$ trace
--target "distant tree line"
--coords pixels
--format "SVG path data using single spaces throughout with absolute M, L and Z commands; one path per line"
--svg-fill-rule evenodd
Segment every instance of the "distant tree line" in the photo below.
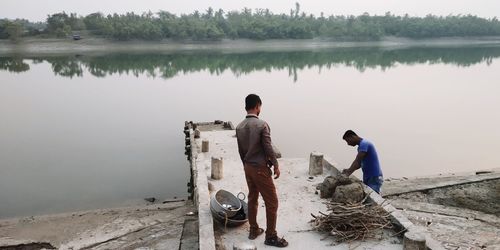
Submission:
M 7 19 L 0 19 L 0 39 L 9 39 L 14 41 L 18 41 L 21 37 L 26 36 L 33 36 L 41 34 L 46 32 L 46 27 L 45 23 L 41 22 L 34 23 L 24 19 L 9 20 Z
M 489 47 L 478 47 L 436 48 L 415 48 L 395 50 L 388 50 L 377 48 L 347 48 L 317 51 L 269 52 L 260 52 L 237 54 L 230 54 L 210 52 L 203 53 L 151 54 L 115 54 L 99 56 L 69 56 L 21 58 L 17 57 L 0 57 L 0 70 L 5 70 L 11 72 L 24 72 L 30 69 L 28 59 L 33 64 L 45 62 L 50 64 L 54 73 L 59 76 L 70 77 L 80 77 L 87 73 L 97 77 L 104 77 L 116 74 L 146 75 L 152 77 L 171 78 L 177 75 L 205 71 L 218 75 L 228 71 L 238 76 L 258 71 L 287 70 L 295 81 L 298 77 L 298 70 L 314 67 L 318 67 L 320 71 L 324 68 L 328 69 L 338 66 L 352 67 L 362 72 L 368 69 L 378 68 L 385 70 L 401 64 L 411 65 L 416 64 L 450 64 L 465 67 L 480 63 L 492 64 L 493 59 L 500 58 L 500 47 L 495 46 Z
M 302 39 L 322 37 L 343 40 L 378 40 L 385 36 L 392 36 L 414 38 L 457 37 L 480 36 L 500 36 L 500 21 L 495 17 L 490 19 L 482 18 L 472 15 L 456 15 L 442 16 L 428 15 L 424 17 L 397 16 L 388 12 L 384 15 L 371 15 L 367 13 L 357 16 L 334 15 L 326 16 L 322 13 L 319 17 L 301 11 L 298 2 L 289 14 L 274 14 L 268 9 L 259 9 L 253 10 L 246 8 L 240 11 L 232 11 L 226 12 L 221 9 L 216 11 L 210 8 L 203 13 L 196 11 L 190 14 L 175 15 L 167 11 L 151 12 L 140 14 L 133 13 L 106 15 L 95 13 L 82 17 L 74 13 L 68 14 L 64 12 L 49 15 L 43 24 L 36 24 L 25 21 L 18 21 L 0 20 L 0 38 L 17 38 L 23 35 L 35 35 L 34 27 L 45 27 L 36 31 L 50 36 L 65 37 L 75 32 L 85 31 L 95 35 L 118 40 L 130 40 L 134 39 L 147 40 L 176 39 L 183 40 L 188 39 L 200 41 L 207 40 L 234 39 L 244 38 L 249 39 Z

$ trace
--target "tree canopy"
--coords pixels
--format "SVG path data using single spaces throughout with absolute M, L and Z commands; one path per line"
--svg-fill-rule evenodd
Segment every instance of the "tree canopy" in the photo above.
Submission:
M 50 15 L 46 18 L 44 33 L 52 36 L 63 37 L 67 36 L 74 32 L 87 31 L 94 35 L 117 40 L 129 40 L 134 39 L 147 40 L 178 39 L 182 40 L 187 39 L 201 41 L 205 40 L 238 39 L 242 38 L 259 40 L 268 39 L 303 39 L 320 37 L 341 40 L 351 40 L 355 41 L 378 40 L 385 36 L 390 36 L 414 38 L 459 37 L 482 36 L 500 36 L 500 23 L 496 17 L 488 19 L 470 15 L 456 15 L 442 16 L 428 15 L 424 17 L 398 16 L 389 12 L 384 15 L 371 15 L 367 13 L 358 16 L 348 15 L 315 16 L 301 11 L 299 3 L 288 14 L 274 14 L 268 9 L 251 9 L 245 8 L 240 11 L 232 11 L 226 12 L 222 9 L 216 10 L 210 8 L 203 12 L 196 11 L 190 14 L 175 15 L 167 11 L 151 12 L 139 14 L 131 12 L 123 14 L 115 14 L 105 15 L 101 13 L 93 13 L 86 16 L 79 16 L 74 13 L 68 14 L 64 12 Z M 9 37 L 6 30 L 9 20 L 0 20 L 0 39 Z M 34 24 L 27 22 L 22 23 L 25 30 Z M 25 32 L 29 35 L 34 32 Z

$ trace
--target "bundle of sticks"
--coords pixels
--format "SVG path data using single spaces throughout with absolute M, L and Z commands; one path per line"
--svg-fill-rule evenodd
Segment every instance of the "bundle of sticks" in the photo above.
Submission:
M 388 228 L 392 228 L 392 224 L 390 220 L 390 215 L 380 206 L 376 204 L 364 204 L 365 198 L 362 202 L 351 204 L 337 203 L 330 201 L 327 205 L 328 214 L 319 212 L 319 215 L 315 215 L 311 214 L 313 218 L 311 222 L 313 225 L 313 229 L 321 232 L 325 232 L 332 236 L 335 236 L 335 241 L 340 242 L 350 242 L 359 239 L 374 238 L 379 229 Z

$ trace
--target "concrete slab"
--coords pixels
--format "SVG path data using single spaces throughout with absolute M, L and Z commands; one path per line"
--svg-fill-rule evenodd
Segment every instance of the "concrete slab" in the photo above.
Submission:
M 18 243 L 27 242 L 38 243 L 36 242 L 48 243 L 58 249 L 121 249 L 140 248 L 163 249 L 175 249 L 179 248 L 186 212 L 193 210 L 192 202 L 174 202 L 166 204 L 155 204 L 131 207 L 85 211 L 61 214 L 9 219 L 0 221 L 0 247 L 14 246 Z
M 391 200 L 391 205 L 400 210 L 420 212 L 432 214 L 437 214 L 447 216 L 463 218 L 469 220 L 477 220 L 490 225 L 496 227 L 500 228 L 500 218 L 494 215 L 488 214 L 473 210 L 462 208 L 446 206 L 441 205 L 422 202 L 416 202 L 405 200 Z
M 415 211 L 407 209 L 402 211 L 415 225 L 424 227 L 429 234 L 435 239 L 446 249 L 500 249 L 500 228 L 491 224 L 482 222 L 482 221 L 471 218 L 467 218 L 428 212 Z
M 382 188 L 382 193 L 384 197 L 388 197 L 401 194 L 415 192 L 423 191 L 441 188 L 467 184 L 486 181 L 489 180 L 495 180 L 500 179 L 500 169 L 493 169 L 486 171 L 470 172 L 454 174 L 446 174 L 434 176 L 422 177 L 391 179 L 386 179 Z
M 316 188 L 331 171 L 337 170 L 325 169 L 324 174 L 310 179 L 308 174 L 309 164 L 309 159 L 300 158 L 296 159 L 285 158 L 279 160 L 281 168 L 281 177 L 275 181 L 280 202 L 277 229 L 279 236 L 284 236 L 290 243 L 288 249 L 348 249 L 355 246 L 359 249 L 402 249 L 401 238 L 395 237 L 380 233 L 381 240 L 356 241 L 349 244 L 339 244 L 332 246 L 334 240 L 311 230 L 309 222 L 312 218 L 310 214 L 318 214 L 319 211 L 326 212 L 326 206 L 316 193 Z M 201 133 L 201 138 L 195 141 L 200 146 L 202 140 L 210 140 L 210 151 L 206 153 L 198 153 L 196 160 L 196 167 L 204 169 L 206 179 L 212 187 L 210 193 L 211 197 L 221 188 L 236 194 L 240 192 L 248 193 L 242 165 L 237 149 L 235 131 L 227 130 L 225 131 L 205 131 Z M 228 249 L 232 249 L 234 244 L 248 241 L 248 224 L 235 228 L 226 228 L 216 224 L 215 233 L 221 240 L 220 245 Z M 224 166 L 224 177 L 220 180 L 210 180 L 210 171 L 211 157 L 222 157 Z M 258 221 L 261 227 L 265 227 L 265 214 L 264 203 L 261 198 L 259 205 Z M 262 236 L 252 242 L 260 249 L 274 249 L 263 244 L 264 237 Z

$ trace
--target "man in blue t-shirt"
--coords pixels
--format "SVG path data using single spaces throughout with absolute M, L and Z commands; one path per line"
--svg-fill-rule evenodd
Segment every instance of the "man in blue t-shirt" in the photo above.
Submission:
M 363 176 L 363 182 L 368 186 L 378 193 L 380 193 L 380 189 L 382 185 L 383 181 L 383 175 L 380 166 L 378 158 L 377 153 L 373 144 L 369 141 L 360 137 L 352 130 L 347 130 L 343 136 L 343 139 L 351 146 L 358 146 L 358 153 L 354 161 L 348 169 L 344 169 L 342 173 L 348 176 L 352 174 L 356 169 L 362 168 Z

